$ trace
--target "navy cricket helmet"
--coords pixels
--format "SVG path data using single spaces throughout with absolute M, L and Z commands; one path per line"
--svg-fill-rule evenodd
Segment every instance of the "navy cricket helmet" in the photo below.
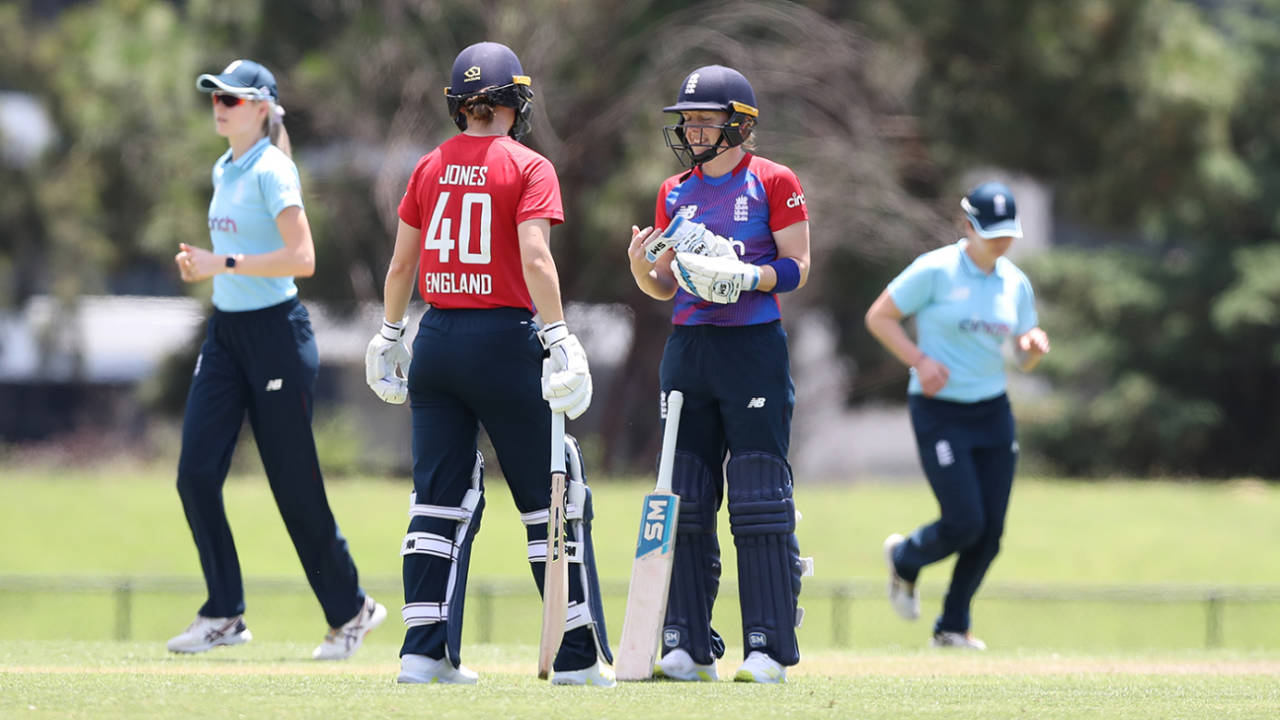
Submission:
M 696 69 L 685 78 L 675 104 L 663 108 L 664 112 L 681 113 L 688 111 L 709 110 L 726 112 L 729 116 L 723 124 L 709 126 L 687 124 L 682 116 L 677 124 L 663 127 L 667 144 L 684 166 L 691 168 L 714 158 L 724 150 L 742 144 L 750 134 L 759 115 L 754 91 L 745 77 L 739 71 L 720 65 L 710 65 Z M 721 137 L 715 146 L 696 151 L 686 138 L 685 129 L 689 127 L 715 127 L 721 131 Z
M 516 109 L 516 120 L 508 134 L 519 141 L 529 131 L 533 94 L 530 78 L 525 75 L 518 57 L 511 49 L 504 45 L 492 42 L 481 42 L 469 46 L 460 52 L 453 63 L 451 74 L 451 85 L 444 89 L 449 112 L 458 128 L 465 131 L 467 126 L 466 117 L 462 109 L 471 98 L 485 96 L 494 104 Z
M 239 59 L 232 62 L 219 75 L 203 74 L 197 78 L 197 88 L 204 92 L 222 92 L 254 100 L 265 100 L 278 101 L 278 94 L 276 80 L 271 72 L 259 63 L 245 59 Z
M 985 238 L 1011 237 L 1020 239 L 1023 235 L 1021 224 L 1017 216 L 1017 209 L 1012 191 L 1004 183 L 993 181 L 980 184 L 961 200 L 961 206 L 968 220 L 978 234 Z

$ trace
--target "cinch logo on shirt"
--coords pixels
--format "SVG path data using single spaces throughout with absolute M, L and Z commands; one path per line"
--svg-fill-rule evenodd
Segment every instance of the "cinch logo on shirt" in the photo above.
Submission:
M 209 230 L 214 231 L 233 233 L 237 233 L 237 227 L 235 221 L 230 217 L 212 217 L 208 219 Z
M 803 194 L 793 192 L 790 198 L 786 199 L 786 206 L 789 208 L 794 208 L 806 204 L 806 200 Z
M 1000 322 L 988 322 L 978 319 L 961 320 L 958 326 L 960 331 L 965 332 L 979 332 L 988 334 L 997 337 L 1004 337 L 1011 334 L 1012 329 L 1008 324 Z

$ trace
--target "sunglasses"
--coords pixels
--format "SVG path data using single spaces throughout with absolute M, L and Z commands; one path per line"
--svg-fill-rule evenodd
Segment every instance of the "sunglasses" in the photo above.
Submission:
M 211 94 L 212 103 L 221 103 L 224 107 L 233 108 L 241 105 L 250 99 L 244 97 L 227 93 L 215 92 Z

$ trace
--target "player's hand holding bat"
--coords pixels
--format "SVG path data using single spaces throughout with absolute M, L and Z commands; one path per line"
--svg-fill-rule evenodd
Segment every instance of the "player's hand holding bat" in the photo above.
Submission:
M 560 321 L 548 325 L 538 333 L 548 357 L 543 361 L 542 392 L 552 411 L 565 414 L 569 419 L 576 419 L 589 408 L 593 392 L 593 388 L 586 354 L 576 336 L 569 332 L 564 322 Z
M 407 376 L 412 354 L 403 338 L 407 322 L 407 318 L 395 324 L 384 319 L 381 330 L 372 338 L 367 347 L 365 359 L 367 383 L 377 396 L 385 402 L 393 404 L 403 404 L 407 398 Z

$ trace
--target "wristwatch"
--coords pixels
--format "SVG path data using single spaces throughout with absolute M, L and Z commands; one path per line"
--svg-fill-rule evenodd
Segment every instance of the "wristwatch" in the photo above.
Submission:
M 225 264 L 226 272 L 230 274 L 235 274 L 239 255 L 228 255 L 225 259 Z

